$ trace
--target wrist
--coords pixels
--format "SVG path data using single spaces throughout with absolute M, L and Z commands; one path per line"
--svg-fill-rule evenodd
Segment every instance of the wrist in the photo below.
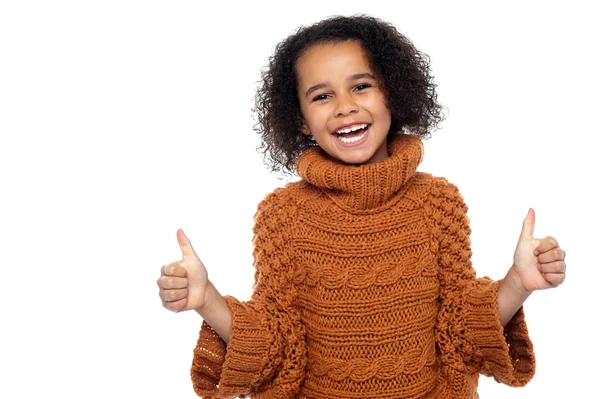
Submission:
M 499 319 L 503 327 L 506 326 L 514 315 L 522 306 L 531 293 L 531 291 L 524 289 L 520 278 L 513 265 L 505 277 L 500 284 L 498 291 L 498 305 Z
M 226 343 L 229 342 L 230 331 L 232 322 L 232 315 L 225 298 L 221 295 L 213 284 L 209 281 L 206 290 L 204 303 L 198 308 L 194 309 L 206 323 L 208 323 L 211 327 Z
M 513 264 L 507 273 L 503 281 L 503 285 L 505 285 L 507 289 L 511 291 L 515 297 L 523 297 L 525 300 L 533 291 L 528 290 L 523 286 L 521 278 L 516 270 L 516 266 Z
M 209 281 L 208 281 L 205 292 L 203 301 L 201 305 L 194 309 L 194 310 L 204 318 L 218 310 L 219 306 L 222 306 L 223 298 L 214 285 Z
M 214 297 L 214 292 L 215 288 L 212 283 L 208 280 L 204 293 L 204 297 L 201 302 L 199 306 L 193 309 L 202 316 L 205 313 L 210 310 Z

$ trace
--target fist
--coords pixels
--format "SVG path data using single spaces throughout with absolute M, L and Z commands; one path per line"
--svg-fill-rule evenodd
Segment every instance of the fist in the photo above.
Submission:
M 182 254 L 182 260 L 162 266 L 160 276 L 157 281 L 159 289 L 159 295 L 164 307 L 172 311 L 177 312 L 194 309 L 199 309 L 203 307 L 205 303 L 205 299 L 206 289 L 208 285 L 208 275 L 206 269 L 193 248 L 190 241 L 180 228 L 177 232 L 177 238 Z

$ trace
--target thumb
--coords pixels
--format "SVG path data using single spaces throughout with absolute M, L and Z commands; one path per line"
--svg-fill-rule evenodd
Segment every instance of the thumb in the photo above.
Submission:
M 190 259 L 199 259 L 199 258 L 192 246 L 190 241 L 181 228 L 177 232 L 177 236 L 178 242 L 182 252 L 183 260 Z
M 533 209 L 534 208 L 529 208 L 528 213 L 523 223 L 520 239 L 533 239 L 535 220 L 535 213 Z

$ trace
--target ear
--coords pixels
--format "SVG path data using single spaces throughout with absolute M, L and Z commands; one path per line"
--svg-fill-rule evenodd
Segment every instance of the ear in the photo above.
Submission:
M 303 124 L 300 129 L 300 132 L 303 134 L 307 135 L 311 135 L 310 129 L 308 128 L 306 124 Z
M 309 128 L 306 123 L 306 122 L 302 116 L 302 115 L 299 114 L 298 116 L 299 122 L 300 120 L 301 125 L 299 129 L 301 133 L 307 135 L 311 135 L 310 129 Z

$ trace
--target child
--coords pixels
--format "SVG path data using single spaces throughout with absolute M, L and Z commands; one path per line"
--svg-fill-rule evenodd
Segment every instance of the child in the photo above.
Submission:
M 534 355 L 521 306 L 532 291 L 559 286 L 565 279 L 565 253 L 554 238 L 533 239 L 534 211 L 529 209 L 514 255 L 514 262 L 503 281 L 477 278 L 472 266 L 467 208 L 457 188 L 446 179 L 415 171 L 423 158 L 423 141 L 442 119 L 426 57 L 392 26 L 373 17 L 361 16 L 330 18 L 299 30 L 277 46 L 257 95 L 258 131 L 262 134 L 263 150 L 273 170 L 296 172 L 303 179 L 271 192 L 258 206 L 254 231 L 255 286 L 251 300 L 244 302 L 220 295 L 209 279 L 205 268 L 181 229 L 176 233 L 183 255 L 182 261 L 163 266 L 158 283 L 164 307 L 172 311 L 195 310 L 204 318 L 191 369 L 194 390 L 204 398 L 244 397 L 261 398 L 475 398 L 480 373 L 512 386 L 524 386 L 534 375 Z

